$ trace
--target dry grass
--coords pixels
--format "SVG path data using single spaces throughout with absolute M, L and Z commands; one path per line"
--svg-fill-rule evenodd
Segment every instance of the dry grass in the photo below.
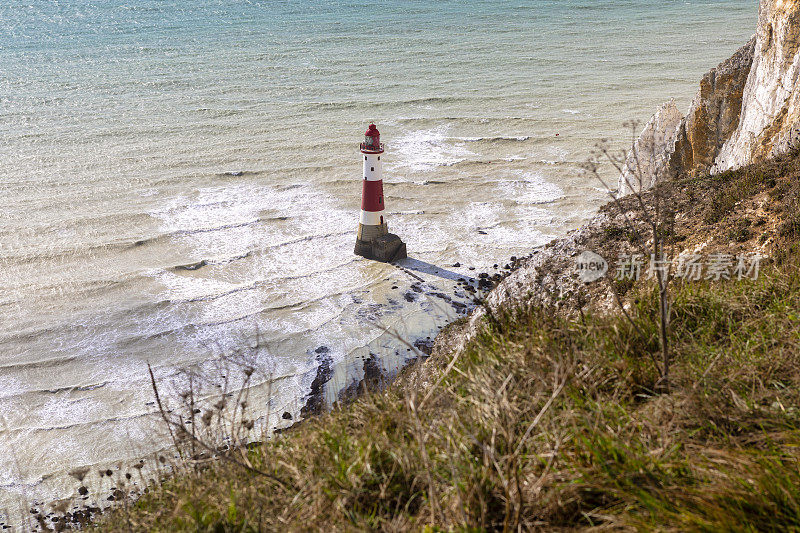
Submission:
M 534 307 L 499 316 L 459 355 L 441 351 L 425 364 L 435 372 L 425 387 L 410 387 L 408 379 L 383 391 L 364 394 L 351 404 L 310 420 L 266 443 L 253 446 L 238 461 L 211 461 L 155 486 L 132 507 L 116 509 L 95 527 L 115 531 L 121 523 L 135 530 L 170 531 L 442 530 L 446 531 L 595 529 L 686 531 L 753 530 L 776 531 L 800 529 L 800 246 L 793 224 L 798 213 L 789 208 L 798 199 L 797 161 L 785 161 L 716 178 L 719 197 L 695 218 L 708 233 L 711 218 L 726 233 L 736 206 L 780 187 L 768 208 L 775 255 L 757 281 L 697 282 L 674 285 L 672 300 L 672 372 L 670 393 L 654 393 L 659 376 L 650 356 L 659 351 L 658 296 L 655 288 L 639 282 L 626 291 L 633 323 L 616 314 L 570 317 Z M 754 180 L 749 188 L 735 185 L 738 179 Z

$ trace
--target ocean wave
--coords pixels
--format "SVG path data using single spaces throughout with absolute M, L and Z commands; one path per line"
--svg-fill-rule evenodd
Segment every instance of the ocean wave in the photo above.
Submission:
M 94 410 L 90 408 L 98 404 L 90 405 L 89 409 L 85 408 L 72 412 L 78 403 L 86 401 L 85 397 L 65 402 L 56 413 L 56 423 L 36 425 L 31 424 L 17 425 L 4 428 L 4 432 L 7 437 L 22 434 L 28 439 L 33 434 L 43 432 L 81 430 L 88 427 L 101 428 L 109 425 L 116 427 L 122 422 L 128 422 L 160 416 L 153 401 L 144 402 L 126 413 L 115 416 L 92 416 Z M 67 387 L 58 391 L 35 389 L 28 389 L 12 397 L 7 397 L 2 399 L 21 401 L 26 404 L 34 404 L 43 397 L 51 396 L 55 392 L 70 392 L 83 389 Z M 250 379 L 247 389 L 255 389 L 266 386 L 276 387 L 286 380 L 295 380 L 298 374 L 294 372 L 282 372 L 260 379 Z M 196 391 L 195 401 L 199 405 L 208 405 L 222 397 L 220 391 L 210 387 L 206 392 Z M 176 368 L 170 365 L 153 366 L 158 380 L 174 378 L 178 375 Z M 149 377 L 144 369 L 137 378 L 142 390 L 149 390 Z M 238 395 L 243 389 L 240 383 L 231 387 L 225 392 L 229 395 Z M 35 418 L 52 420 L 53 416 L 46 416 L 41 410 L 33 413 Z M 297 369 L 301 375 L 316 372 L 316 367 Z M 169 395 L 168 390 L 162 390 L 160 394 Z
M 0 370 L 6 371 L 13 370 L 27 370 L 37 368 L 42 368 L 57 367 L 70 362 L 74 361 L 79 357 L 76 355 L 72 355 L 53 358 L 41 359 L 34 361 L 24 361 L 7 364 L 0 364 Z
M 424 105 L 454 103 L 461 102 L 465 100 L 475 100 L 475 97 L 457 96 L 446 96 L 444 97 L 429 97 L 402 99 L 391 101 L 372 101 L 366 102 L 359 100 L 352 100 L 336 102 L 313 102 L 306 104 L 306 108 L 314 110 L 315 109 L 337 110 L 352 109 L 358 107 L 366 106 L 372 109 L 388 108 L 393 109 L 401 105 Z M 499 97 L 485 96 L 478 99 L 487 100 L 499 99 Z
M 284 221 L 289 218 L 285 216 L 268 216 L 264 217 L 257 217 L 249 220 L 213 226 L 197 227 L 190 229 L 176 229 L 170 232 L 160 233 L 140 238 L 134 238 L 97 243 L 76 243 L 71 245 L 53 246 L 45 250 L 36 250 L 32 252 L 28 250 L 22 250 L 18 253 L 3 254 L 0 259 L 22 264 L 65 257 L 86 256 L 96 256 L 104 252 L 111 252 L 142 247 L 165 242 L 172 238 L 217 232 L 257 225 L 273 221 Z
M 393 120 L 402 126 L 411 127 L 434 127 L 443 123 L 466 127 L 473 126 L 477 126 L 484 128 L 488 124 L 492 125 L 496 128 L 513 128 L 522 127 L 539 131 L 543 128 L 537 125 L 547 122 L 544 118 L 533 116 L 484 116 L 480 117 L 466 116 L 453 116 L 449 115 L 435 116 L 425 115 L 427 116 L 409 116 L 399 117 Z
M 532 137 L 528 136 L 491 136 L 489 137 L 459 137 L 455 139 L 467 142 L 503 143 L 501 142 L 520 142 L 529 140 Z
M 214 175 L 218 178 L 241 177 L 251 177 L 264 175 L 267 171 L 245 170 L 236 170 L 234 171 L 229 171 L 221 172 Z
M 466 147 L 464 141 L 453 142 L 448 136 L 449 125 L 445 124 L 429 129 L 410 131 L 403 135 L 392 143 L 394 162 L 393 167 L 418 172 L 428 171 L 436 167 L 451 166 L 464 161 L 469 157 L 477 155 Z
M 564 197 L 564 191 L 558 186 L 545 180 L 543 176 L 537 173 L 524 171 L 519 173 L 515 179 L 503 180 L 498 182 L 499 188 L 505 196 L 513 200 L 519 204 L 546 204 L 554 202 L 559 199 Z
M 132 336 L 125 340 L 125 344 L 137 344 L 166 336 L 172 336 L 178 338 L 183 335 L 188 339 L 193 338 L 198 331 L 205 330 L 211 331 L 215 328 L 227 328 L 232 325 L 246 321 L 255 319 L 268 313 L 283 312 L 296 317 L 297 313 L 316 304 L 348 295 L 351 291 L 336 291 L 314 298 L 308 298 L 281 305 L 264 305 L 251 308 L 237 314 L 205 321 L 192 321 L 179 324 L 156 331 L 151 331 Z M 270 336 L 269 343 L 274 344 L 290 340 L 294 338 L 319 331 L 321 327 L 340 322 L 342 316 L 348 313 L 347 308 L 340 308 L 336 313 L 325 320 L 311 324 L 292 318 L 293 329 L 289 330 L 276 327 L 282 333 Z M 184 302 L 206 302 L 234 294 L 241 291 L 232 291 L 227 294 L 192 300 L 184 300 Z M 377 278 L 365 286 L 365 291 L 382 280 Z M 258 282 L 255 287 L 243 287 L 242 290 L 249 290 L 260 287 Z M 390 306 L 382 306 L 389 310 Z

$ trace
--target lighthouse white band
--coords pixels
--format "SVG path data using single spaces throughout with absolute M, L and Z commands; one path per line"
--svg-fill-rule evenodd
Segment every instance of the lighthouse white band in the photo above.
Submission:
M 361 154 L 364 156 L 363 167 L 363 175 L 366 180 L 371 181 L 377 181 L 382 180 L 382 161 L 379 159 L 382 154 Z
M 361 210 L 360 223 L 366 225 L 379 225 L 382 223 L 380 218 L 384 216 L 384 211 L 374 212 L 367 211 Z

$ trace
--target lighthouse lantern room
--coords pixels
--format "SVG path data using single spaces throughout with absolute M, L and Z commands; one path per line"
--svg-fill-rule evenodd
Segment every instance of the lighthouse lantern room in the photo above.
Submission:
M 366 258 L 386 262 L 402 259 L 406 257 L 406 246 L 398 236 L 388 232 L 388 228 L 385 217 L 385 204 L 383 192 L 382 169 L 381 157 L 384 152 L 384 147 L 380 140 L 380 134 L 375 124 L 370 124 L 365 134 L 365 140 L 360 146 L 363 162 L 363 179 L 361 213 L 355 249 L 355 253 Z

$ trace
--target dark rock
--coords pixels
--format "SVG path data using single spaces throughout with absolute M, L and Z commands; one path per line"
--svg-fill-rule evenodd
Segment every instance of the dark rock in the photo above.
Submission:
M 462 265 L 458 262 L 457 262 L 452 265 L 452 266 L 456 268 L 460 267 Z
M 370 356 L 365 360 L 363 365 L 364 377 L 364 385 L 371 389 L 379 389 L 383 387 L 385 380 L 383 373 L 376 354 L 370 352 Z
M 433 349 L 433 345 L 434 345 L 433 341 L 429 339 L 418 339 L 413 343 L 414 347 L 418 349 L 421 352 L 427 355 L 431 355 Z
M 450 303 L 451 299 L 451 298 L 443 293 L 439 292 L 430 292 L 429 295 L 442 299 Z
M 330 380 L 333 374 L 332 365 L 332 357 L 328 354 L 329 349 L 323 346 L 317 349 L 317 361 L 319 364 L 315 377 L 311 385 L 309 394 L 306 403 L 301 410 L 301 415 L 304 416 L 320 414 L 323 410 L 325 404 L 324 389 L 325 384 Z M 318 351 L 323 347 L 324 351 Z
M 78 494 L 82 496 L 84 496 L 88 494 L 88 488 L 84 486 L 81 486 L 78 490 Z
M 282 415 L 282 419 L 287 420 L 292 420 L 292 415 L 287 411 L 285 411 Z
M 179 265 L 174 268 L 177 270 L 190 270 L 188 271 L 197 270 L 208 265 L 207 260 L 203 259 L 201 261 L 189 264 L 183 265 Z

